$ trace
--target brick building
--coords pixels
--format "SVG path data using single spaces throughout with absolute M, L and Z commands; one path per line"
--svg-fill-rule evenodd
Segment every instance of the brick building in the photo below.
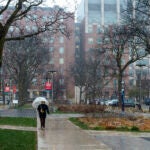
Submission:
M 52 94 L 52 91 L 49 91 L 45 90 L 45 82 L 47 82 L 47 80 L 52 80 L 52 75 L 48 72 L 55 71 L 53 75 L 53 81 L 54 87 L 53 91 L 58 100 L 63 100 L 70 99 L 74 98 L 74 83 L 73 79 L 70 75 L 70 65 L 74 63 L 75 45 L 74 34 L 74 30 L 75 26 L 74 23 L 74 19 L 73 17 L 69 17 L 66 19 L 61 18 L 61 11 L 55 11 L 55 10 L 60 9 L 57 5 L 52 8 L 48 7 L 38 7 L 32 10 L 30 14 L 25 18 L 19 22 L 17 23 L 21 25 L 17 28 L 15 25 L 10 27 L 9 32 L 10 35 L 15 33 L 16 35 L 20 33 L 21 31 L 24 32 L 28 32 L 37 31 L 38 29 L 34 23 L 33 24 L 32 20 L 40 19 L 38 20 L 45 22 L 43 21 L 52 20 L 56 18 L 51 15 L 56 15 L 53 13 L 57 12 L 57 14 L 60 18 L 58 24 L 55 24 L 51 26 L 52 30 L 53 28 L 57 29 L 53 31 L 54 32 L 40 34 L 40 37 L 42 37 L 42 41 L 46 46 L 49 50 L 49 53 L 46 55 L 49 55 L 49 60 L 47 64 L 43 69 L 41 65 L 43 72 L 37 73 L 32 81 L 32 84 L 28 90 L 29 92 L 29 98 L 33 98 L 33 99 L 37 96 L 45 96 L 48 98 L 50 98 Z M 59 27 L 60 32 L 65 32 L 66 28 L 66 25 L 68 30 L 67 34 L 71 36 L 68 37 L 57 31 Z M 0 16 L 0 19 L 5 21 L 5 17 L 7 17 L 7 11 L 6 13 Z M 40 22 L 36 22 L 40 27 Z M 69 15 L 70 12 L 65 12 Z M 11 77 L 6 77 L 10 80 Z M 10 8 L 10 12 L 11 10 L 13 8 Z M 51 13 L 52 9 L 54 11 Z M 64 14 L 63 12 L 62 15 Z M 42 31 L 42 26 L 41 29 Z
M 112 25 L 113 24 L 120 24 L 121 11 L 126 7 L 126 1 L 122 0 L 82 0 L 79 6 L 78 11 L 78 20 L 80 23 L 80 28 L 82 32 L 81 34 L 82 44 L 81 48 L 82 46 L 81 52 L 82 50 L 86 53 L 96 46 L 97 45 L 101 44 L 102 40 L 103 32 L 105 27 L 108 27 Z M 117 84 L 118 86 L 117 79 L 115 78 L 113 78 L 111 82 L 109 82 L 108 86 L 107 84 L 103 90 L 103 96 L 106 97 L 111 97 L 111 96 L 116 94 L 117 90 Z M 129 67 L 125 70 L 124 74 L 126 75 L 123 80 L 125 81 L 126 87 L 127 89 L 128 87 L 130 82 L 129 78 Z M 129 58 L 128 48 L 127 51 L 123 58 L 122 63 L 125 63 Z

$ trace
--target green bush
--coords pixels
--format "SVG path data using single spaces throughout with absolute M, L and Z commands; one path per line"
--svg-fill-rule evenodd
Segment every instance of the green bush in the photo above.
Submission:
M 129 131 L 129 128 L 127 126 L 123 126 L 121 127 L 117 127 L 117 129 L 115 130 L 120 131 Z
M 98 126 L 91 129 L 95 130 L 104 130 L 105 128 L 101 126 Z
M 135 126 L 132 126 L 130 130 L 133 131 L 139 131 L 139 128 Z

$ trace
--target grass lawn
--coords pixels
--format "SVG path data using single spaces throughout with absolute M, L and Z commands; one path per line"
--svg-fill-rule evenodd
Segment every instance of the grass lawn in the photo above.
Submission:
M 12 130 L 4 129 L 0 129 L 0 150 L 36 150 L 37 144 L 37 136 L 36 134 L 38 133 L 31 131 L 24 131 Z
M 37 123 L 36 120 L 37 122 L 36 118 L 29 118 L 15 117 L 0 117 L 0 125 L 11 125 L 20 126 L 35 127 L 37 126 Z
M 0 129 L 0 150 L 36 150 L 37 148 L 37 133 L 33 131 L 22 131 L 16 130 L 4 129 Z M 35 127 L 37 126 L 37 122 L 36 118 L 30 118 L 12 117 L 0 117 L 0 125 L 9 125 L 20 126 L 31 127 Z

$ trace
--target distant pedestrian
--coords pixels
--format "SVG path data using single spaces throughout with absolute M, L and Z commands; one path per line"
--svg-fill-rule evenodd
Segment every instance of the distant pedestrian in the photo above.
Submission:
M 49 115 L 49 109 L 47 105 L 46 106 L 45 101 L 42 101 L 40 105 L 39 105 L 37 109 L 39 114 L 41 126 L 41 129 L 45 129 L 45 124 L 46 116 L 47 112 Z
M 142 104 L 137 104 L 137 106 L 139 110 L 139 111 L 143 112 L 141 105 Z

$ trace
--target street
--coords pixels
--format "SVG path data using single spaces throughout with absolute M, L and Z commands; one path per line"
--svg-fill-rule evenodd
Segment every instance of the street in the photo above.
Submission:
M 98 141 L 100 141 L 109 147 L 113 150 L 149 150 L 150 148 L 150 133 L 136 133 L 122 132 L 106 131 L 89 131 L 89 133 L 90 135 L 95 137 Z

